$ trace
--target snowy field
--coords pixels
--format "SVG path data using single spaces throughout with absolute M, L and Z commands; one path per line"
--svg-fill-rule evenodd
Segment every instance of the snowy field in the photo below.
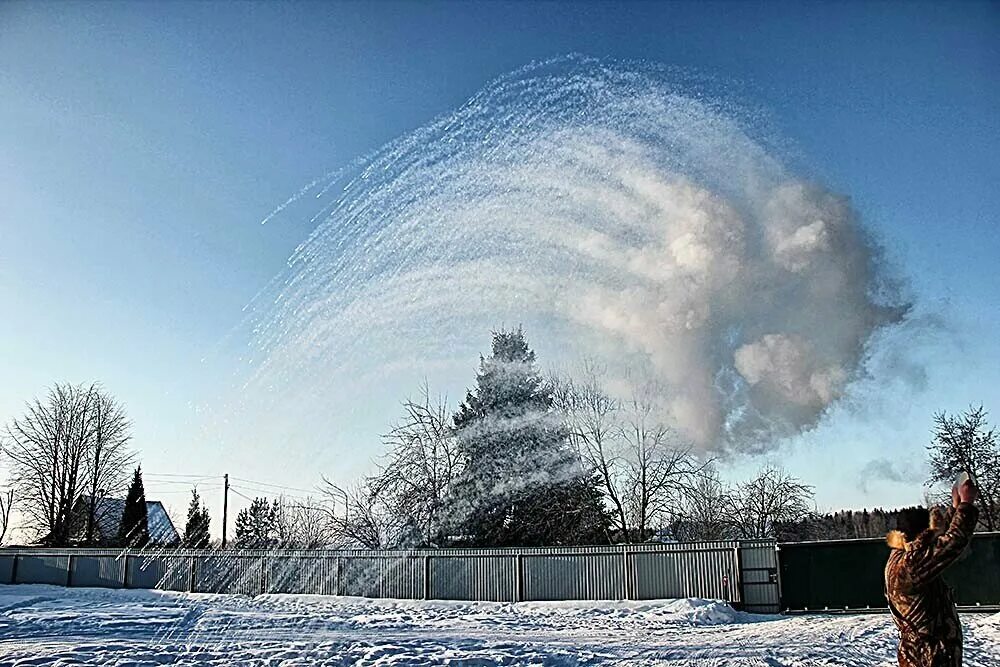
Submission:
M 724 666 L 893 665 L 894 633 L 887 615 L 781 618 L 738 613 L 718 603 L 699 600 L 605 603 L 482 603 L 375 600 L 313 596 L 269 595 L 253 598 L 147 591 L 121 591 L 25 585 L 0 587 L 0 664 L 5 665 L 658 665 Z M 967 641 L 966 666 L 1000 665 L 1000 615 L 965 617 Z

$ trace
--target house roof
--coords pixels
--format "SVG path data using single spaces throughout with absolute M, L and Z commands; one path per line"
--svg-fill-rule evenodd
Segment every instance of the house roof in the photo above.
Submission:
M 147 522 L 150 541 L 157 544 L 171 544 L 179 541 L 180 537 L 165 509 L 160 501 L 152 501 L 146 500 Z M 125 503 L 125 499 L 102 497 L 97 499 L 95 510 L 95 517 L 99 534 L 106 539 L 114 539 L 118 534 Z M 87 496 L 81 499 L 84 507 L 88 506 L 91 498 Z

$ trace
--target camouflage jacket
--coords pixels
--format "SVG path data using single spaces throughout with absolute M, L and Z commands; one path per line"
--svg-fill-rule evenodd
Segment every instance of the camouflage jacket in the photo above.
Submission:
M 886 594 L 894 620 L 901 633 L 940 643 L 961 645 L 961 628 L 951 591 L 940 575 L 966 550 L 977 523 L 978 511 L 974 505 L 963 503 L 946 515 L 938 510 L 931 513 L 931 527 L 908 542 L 899 530 L 888 533 L 887 541 L 892 550 L 885 569 Z

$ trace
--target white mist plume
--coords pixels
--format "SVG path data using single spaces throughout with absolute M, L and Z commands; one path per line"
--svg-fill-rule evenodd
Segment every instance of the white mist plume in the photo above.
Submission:
M 299 401 L 323 401 L 332 388 L 357 382 L 367 369 L 413 367 L 459 360 L 471 369 L 486 333 L 499 324 L 524 322 L 533 346 L 550 355 L 596 357 L 613 369 L 640 366 L 666 388 L 663 413 L 680 432 L 704 449 L 749 449 L 812 426 L 862 370 L 867 345 L 877 331 L 900 321 L 908 309 L 879 271 L 878 254 L 846 199 L 791 174 L 751 135 L 734 110 L 654 67 L 610 64 L 573 57 L 532 66 L 494 82 L 457 111 L 389 145 L 360 168 L 352 180 L 316 185 L 328 196 L 335 185 L 344 191 L 322 211 L 321 223 L 293 257 L 284 282 L 256 305 L 258 358 L 253 382 Z

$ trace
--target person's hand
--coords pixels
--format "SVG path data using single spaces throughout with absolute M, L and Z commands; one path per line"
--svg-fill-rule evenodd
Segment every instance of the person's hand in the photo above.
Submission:
M 958 497 L 961 503 L 973 503 L 978 497 L 978 490 L 971 479 L 967 479 L 958 487 L 957 492 Z

